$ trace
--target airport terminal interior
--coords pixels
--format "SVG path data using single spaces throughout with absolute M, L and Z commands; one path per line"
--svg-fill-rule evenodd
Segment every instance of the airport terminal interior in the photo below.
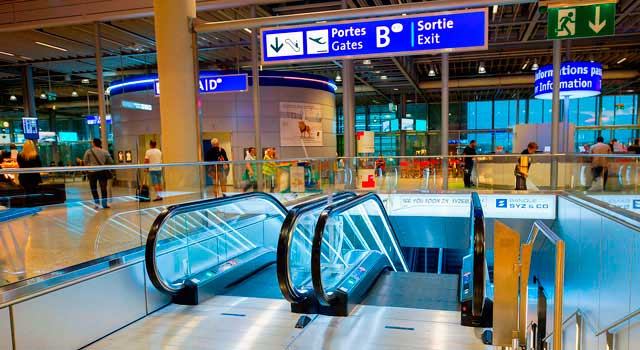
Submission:
M 263 0 L 0 0 L 0 350 L 81 349 L 279 349 L 640 350 L 640 0 L 299 0 L 285 1 Z

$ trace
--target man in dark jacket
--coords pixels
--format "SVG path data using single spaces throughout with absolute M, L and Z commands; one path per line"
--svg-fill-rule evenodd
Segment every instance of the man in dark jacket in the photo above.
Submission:
M 214 187 L 214 196 L 218 197 L 226 192 L 226 188 L 227 176 L 229 168 L 229 164 L 224 164 L 222 165 L 214 165 L 209 167 L 208 174 L 212 179 Z M 225 149 L 221 147 L 217 138 L 213 138 L 211 141 L 211 148 L 205 153 L 205 162 L 225 162 L 229 161 Z
M 471 182 L 471 175 L 473 168 L 474 160 L 473 156 L 477 155 L 475 148 L 476 146 L 476 140 L 472 140 L 468 146 L 464 149 L 462 154 L 468 157 L 464 157 L 464 187 L 469 188 L 476 185 Z

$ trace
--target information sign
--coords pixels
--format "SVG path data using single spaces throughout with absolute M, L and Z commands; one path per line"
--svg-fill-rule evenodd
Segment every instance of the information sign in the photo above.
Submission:
M 236 75 L 201 76 L 199 79 L 199 89 L 200 93 L 210 93 L 233 92 L 242 92 L 248 90 L 248 74 L 238 74 Z M 154 83 L 154 92 L 157 97 L 160 93 L 160 85 L 158 80 L 156 79 Z
M 488 8 L 479 9 L 392 17 L 378 19 L 356 20 L 333 23 L 261 29 L 262 55 L 262 64 L 269 64 L 305 61 L 323 61 L 341 58 L 354 58 L 377 57 L 424 54 L 425 53 L 486 50 L 488 46 Z

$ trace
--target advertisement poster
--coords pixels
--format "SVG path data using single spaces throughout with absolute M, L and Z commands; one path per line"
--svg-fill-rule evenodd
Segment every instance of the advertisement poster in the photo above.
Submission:
M 468 217 L 470 213 L 470 196 L 466 194 L 396 194 L 381 197 L 390 216 L 433 216 L 456 217 Z M 480 194 L 480 198 L 485 218 L 555 219 L 556 207 L 556 200 L 555 195 Z
M 323 146 L 321 105 L 305 103 L 280 102 L 280 136 L 281 146 Z
M 357 143 L 357 154 L 369 154 L 375 152 L 374 136 L 374 132 L 370 131 L 360 131 L 356 133 Z

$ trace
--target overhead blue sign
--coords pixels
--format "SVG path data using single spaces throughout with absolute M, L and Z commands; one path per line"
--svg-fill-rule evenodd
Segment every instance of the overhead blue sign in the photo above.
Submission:
M 199 80 L 199 87 L 200 93 L 210 93 L 233 92 L 243 92 L 248 90 L 248 74 L 238 74 L 235 75 L 202 76 Z M 158 79 L 154 80 L 154 89 L 155 95 L 160 95 L 160 87 Z
M 600 95 L 602 86 L 602 64 L 595 62 L 565 62 L 561 64 L 560 75 L 560 95 L 562 98 L 567 97 L 571 99 L 589 97 Z M 548 100 L 552 99 L 553 93 L 553 65 L 547 65 L 538 69 L 535 74 L 535 85 L 534 90 L 535 98 Z
M 479 50 L 486 50 L 488 46 L 488 9 L 482 9 L 392 17 L 380 19 L 346 21 L 334 24 L 270 28 L 261 29 L 262 53 L 263 64 L 305 61 L 321 61 L 340 58 L 359 58 L 410 55 L 439 52 L 449 52 Z
M 100 125 L 101 121 L 101 119 L 99 115 L 90 115 L 86 116 L 87 125 Z M 108 124 L 112 124 L 112 119 L 110 114 L 107 114 L 106 117 L 106 123 Z

